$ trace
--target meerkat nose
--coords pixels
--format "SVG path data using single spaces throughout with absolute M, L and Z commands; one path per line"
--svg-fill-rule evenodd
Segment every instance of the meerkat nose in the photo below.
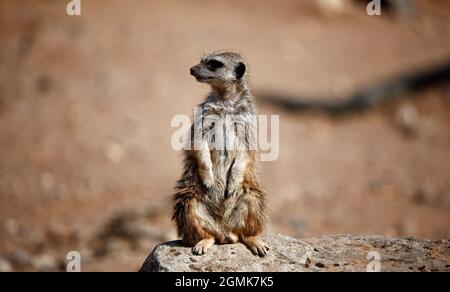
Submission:
M 190 68 L 190 74 L 194 76 L 195 76 L 195 70 L 192 68 Z

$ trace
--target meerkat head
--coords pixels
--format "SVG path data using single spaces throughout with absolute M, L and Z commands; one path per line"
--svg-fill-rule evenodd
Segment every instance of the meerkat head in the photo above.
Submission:
M 221 88 L 235 85 L 243 83 L 245 77 L 246 69 L 245 60 L 239 54 L 232 52 L 219 51 L 208 55 L 206 55 L 201 59 L 200 63 L 190 68 L 190 74 L 194 76 L 198 82 L 210 84 L 214 88 Z

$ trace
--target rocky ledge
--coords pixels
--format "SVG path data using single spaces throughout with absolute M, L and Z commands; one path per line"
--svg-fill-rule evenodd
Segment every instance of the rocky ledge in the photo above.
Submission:
M 145 272 L 194 272 L 198 271 L 221 272 L 266 272 L 289 271 L 418 271 L 450 271 L 450 240 L 420 240 L 413 238 L 400 239 L 381 236 L 365 236 L 343 235 L 329 236 L 299 240 L 282 235 L 265 235 L 261 237 L 271 248 L 268 255 L 264 258 L 256 257 L 243 244 L 214 245 L 205 255 L 197 256 L 192 254 L 191 248 L 183 247 L 180 241 L 171 241 L 157 246 L 145 261 L 140 271 Z

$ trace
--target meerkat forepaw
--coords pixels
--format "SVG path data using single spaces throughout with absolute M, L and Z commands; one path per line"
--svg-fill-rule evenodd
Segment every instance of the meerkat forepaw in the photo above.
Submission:
M 208 238 L 210 239 L 204 239 L 200 241 L 193 247 L 192 252 L 196 255 L 201 255 L 205 254 L 208 249 L 213 245 L 215 241 L 213 238 Z

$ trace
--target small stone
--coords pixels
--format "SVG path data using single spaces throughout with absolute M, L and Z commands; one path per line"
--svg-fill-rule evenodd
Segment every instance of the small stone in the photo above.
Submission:
M 119 254 L 129 250 L 131 248 L 130 247 L 129 243 L 124 240 L 115 238 L 113 238 L 106 240 L 101 246 L 101 247 L 96 250 L 96 254 L 95 255 L 100 257 L 112 254 Z
M 44 191 L 49 192 L 53 190 L 55 186 L 55 179 L 53 174 L 47 172 L 42 174 L 40 179 L 41 185 Z
M 11 235 L 16 235 L 18 234 L 20 230 L 20 226 L 18 222 L 14 219 L 10 218 L 5 220 L 4 225 L 7 232 Z
M 422 205 L 426 203 L 427 197 L 427 195 L 425 191 L 421 189 L 419 189 L 415 191 L 412 197 L 413 202 L 418 205 Z
M 51 271 L 57 269 L 58 265 L 57 261 L 53 256 L 44 254 L 34 257 L 32 260 L 32 265 L 35 270 L 40 271 Z
M 17 267 L 21 269 L 28 268 L 32 266 L 32 262 L 33 258 L 31 254 L 24 250 L 16 250 L 16 251 L 8 255 L 8 259 L 11 264 L 15 267 Z
M 133 239 L 143 238 L 152 239 L 165 240 L 165 232 L 160 229 L 145 223 L 137 222 L 135 223 L 126 225 L 126 234 L 127 234 Z
M 346 11 L 349 7 L 349 1 L 347 0 L 320 0 L 316 2 L 318 6 L 324 13 L 329 14 L 341 14 Z
M 48 93 L 51 90 L 52 86 L 52 80 L 49 76 L 43 75 L 38 78 L 36 82 L 36 86 L 39 93 L 44 94 Z
M 418 110 L 415 105 L 411 103 L 407 103 L 400 106 L 397 110 L 395 117 L 395 123 L 397 127 L 403 134 L 407 136 L 417 134 L 419 126 L 420 118 Z
M 111 162 L 116 163 L 120 163 L 125 158 L 126 154 L 126 152 L 123 146 L 120 144 L 116 142 L 112 142 L 114 143 L 110 143 L 107 148 L 105 154 L 106 156 Z
M 0 258 L 0 272 L 12 272 L 13 270 L 12 266 L 11 265 L 6 259 Z

